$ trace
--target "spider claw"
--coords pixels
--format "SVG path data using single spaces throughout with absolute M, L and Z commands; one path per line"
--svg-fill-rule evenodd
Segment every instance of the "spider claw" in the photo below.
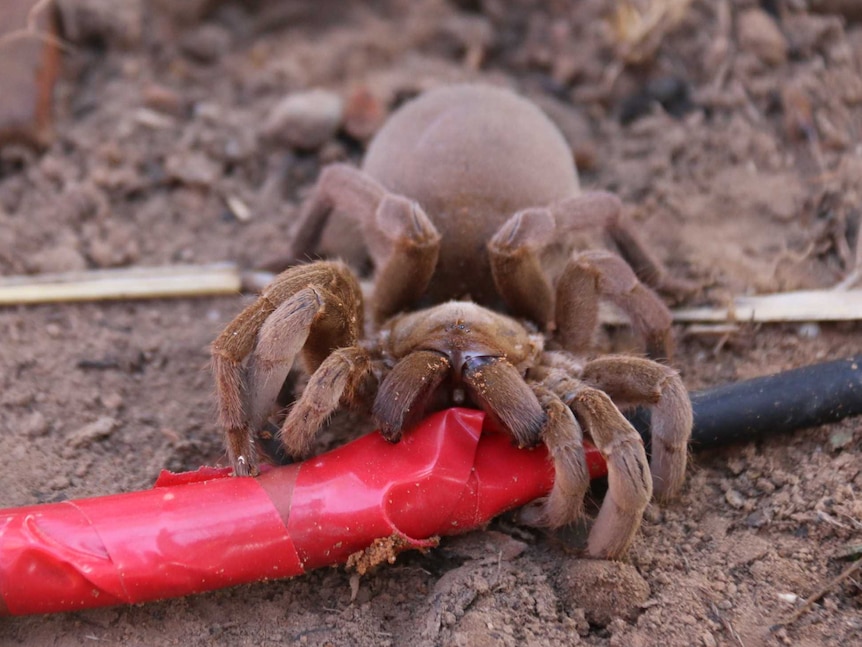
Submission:
M 239 477 L 245 477 L 251 475 L 251 469 L 245 456 L 237 456 L 234 467 L 234 476 Z
M 403 433 L 403 429 L 397 429 L 387 426 L 381 426 L 380 432 L 384 439 L 388 442 L 392 444 L 396 444 L 401 440 Z

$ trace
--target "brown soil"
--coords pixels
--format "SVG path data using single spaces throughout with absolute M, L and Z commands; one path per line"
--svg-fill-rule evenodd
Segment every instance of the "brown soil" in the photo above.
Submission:
M 374 126 L 375 99 L 386 108 L 424 88 L 455 80 L 477 79 L 510 85 L 548 106 L 572 138 L 585 186 L 615 191 L 625 200 L 653 247 L 678 276 L 706 284 L 705 298 L 718 302 L 737 294 L 831 286 L 852 271 L 859 224 L 862 168 L 862 24 L 852 22 L 853 2 L 762 2 L 774 14 L 753 14 L 754 0 L 694 1 L 681 24 L 609 83 L 620 56 L 606 22 L 607 2 L 389 1 L 372 4 L 188 2 L 185 15 L 168 15 L 169 2 L 70 0 L 63 3 L 73 48 L 67 51 L 56 95 L 56 139 L 42 154 L 11 146 L 0 152 L 0 272 L 7 275 L 108 267 L 233 261 L 250 268 L 277 256 L 297 206 L 325 161 L 360 158 L 364 145 L 342 131 L 315 153 L 291 152 L 282 142 L 259 136 L 272 107 L 288 92 L 321 86 L 355 99 L 351 130 L 358 137 Z M 160 603 L 0 621 L 0 643 L 52 645 L 546 645 L 850 645 L 862 635 L 862 594 L 858 575 L 833 588 L 790 626 L 768 630 L 847 565 L 836 555 L 862 539 L 862 423 L 852 420 L 697 455 L 682 497 L 661 509 L 652 509 L 626 564 L 582 561 L 570 549 L 572 537 L 525 531 L 503 518 L 484 531 L 447 539 L 426 554 L 407 553 L 363 576 L 356 591 L 343 568 Z M 15 506 L 148 488 L 161 468 L 188 469 L 223 459 L 208 368 L 208 343 L 251 297 L 236 297 L 12 307 L 0 309 L 0 506 Z M 858 324 L 748 326 L 720 336 L 680 327 L 677 365 L 692 390 L 859 352 Z M 805 5 L 844 7 L 849 16 L 807 13 Z M 238 220 L 227 199 L 245 202 L 252 217 Z M 616 334 L 603 343 L 626 343 Z

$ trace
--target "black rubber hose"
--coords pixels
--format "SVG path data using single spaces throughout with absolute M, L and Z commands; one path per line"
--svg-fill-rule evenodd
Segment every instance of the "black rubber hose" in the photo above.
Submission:
M 813 365 L 691 394 L 694 416 L 692 449 L 699 449 L 748 440 L 764 434 L 782 433 L 832 422 L 851 416 L 862 414 L 862 355 Z
M 862 414 L 862 354 L 848 358 L 831 361 L 692 393 L 694 420 L 691 444 L 694 451 L 732 443 L 746 441 L 768 434 L 783 433 L 836 421 L 848 417 Z M 631 420 L 644 437 L 648 440 L 649 416 L 647 411 L 639 409 Z

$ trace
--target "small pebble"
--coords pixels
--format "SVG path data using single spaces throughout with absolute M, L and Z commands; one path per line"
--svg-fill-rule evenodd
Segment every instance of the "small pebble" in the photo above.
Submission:
M 27 260 L 28 269 L 36 273 L 55 273 L 81 271 L 87 269 L 87 262 L 81 253 L 71 244 L 60 243 L 58 246 L 33 253 Z
M 737 24 L 739 43 L 741 48 L 754 54 L 765 63 L 772 65 L 779 65 L 787 62 L 788 44 L 787 40 L 772 17 L 766 12 L 756 7 L 742 12 L 739 16 Z
M 267 139 L 272 138 L 286 145 L 304 150 L 315 150 L 333 137 L 341 125 L 344 114 L 344 104 L 340 96 L 332 92 L 318 89 L 305 92 L 290 94 L 275 105 L 266 119 L 261 134 Z
M 726 492 L 725 497 L 726 501 L 734 508 L 739 509 L 743 507 L 745 503 L 744 497 L 736 490 L 731 489 Z
M 211 63 L 217 61 L 230 47 L 230 33 L 222 27 L 214 24 L 206 24 L 188 32 L 180 39 L 180 48 L 187 56 L 201 63 Z
M 119 423 L 114 417 L 104 416 L 91 423 L 82 427 L 75 431 L 69 434 L 68 439 L 69 446 L 76 448 L 91 444 L 93 442 L 108 437 L 118 427 Z
M 22 431 L 28 438 L 33 439 L 46 435 L 50 431 L 50 427 L 44 415 L 38 411 L 33 411 L 24 421 L 21 426 Z
M 832 451 L 838 451 L 846 448 L 854 441 L 854 434 L 852 430 L 843 428 L 839 428 L 830 432 L 828 439 L 829 446 Z
M 181 95 L 168 87 L 156 84 L 151 84 L 144 87 L 142 91 L 142 103 L 146 107 L 159 112 L 176 116 L 180 116 L 184 114 L 185 110 L 185 105 L 184 100 Z
M 736 476 L 739 476 L 746 468 L 747 464 L 745 460 L 741 458 L 734 457 L 728 460 L 726 464 L 727 468 Z
M 818 323 L 811 322 L 813 323 L 806 323 L 801 325 L 796 329 L 799 336 L 805 339 L 815 339 L 820 336 L 821 329 Z
M 764 477 L 756 479 L 755 485 L 759 491 L 769 494 L 773 493 L 777 489 L 773 482 L 768 479 Z
M 100 401 L 105 408 L 115 410 L 120 408 L 123 403 L 123 397 L 119 393 L 115 392 L 114 393 L 104 394 L 99 396 Z
M 221 169 L 219 165 L 203 153 L 185 151 L 171 154 L 165 162 L 165 170 L 171 178 L 183 184 L 208 187 L 214 184 L 221 175 Z
M 63 475 L 58 475 L 52 479 L 46 484 L 49 489 L 56 490 L 62 490 L 66 489 L 71 485 L 71 481 L 67 476 Z
M 795 594 L 791 593 L 778 593 L 777 597 L 784 602 L 792 605 L 797 603 L 800 597 Z
M 770 508 L 762 508 L 753 512 L 746 518 L 745 522 L 748 527 L 755 528 L 760 528 L 772 521 L 773 514 Z

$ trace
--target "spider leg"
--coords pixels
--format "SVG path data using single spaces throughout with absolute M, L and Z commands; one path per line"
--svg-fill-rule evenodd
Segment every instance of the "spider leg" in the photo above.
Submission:
M 600 297 L 608 298 L 624 309 L 640 333 L 645 336 L 651 354 L 666 357 L 670 350 L 670 313 L 654 292 L 641 282 L 660 289 L 670 286 L 672 292 L 683 286 L 683 282 L 674 282 L 659 261 L 649 253 L 630 221 L 624 217 L 619 198 L 606 192 L 586 192 L 546 207 L 524 209 L 514 214 L 494 235 L 488 245 L 489 257 L 496 288 L 514 314 L 527 318 L 547 328 L 560 327 L 564 347 L 575 352 L 588 349 L 598 318 L 598 301 Z M 574 256 L 560 275 L 555 291 L 543 265 L 544 252 L 576 231 L 600 227 L 611 233 L 625 259 L 605 251 L 588 252 Z M 682 291 L 692 292 L 689 285 Z
M 424 292 L 435 270 L 439 253 L 440 235 L 428 217 L 418 204 L 400 195 L 389 192 L 374 179 L 362 171 L 344 164 L 333 164 L 322 171 L 312 194 L 303 206 L 293 232 L 291 252 L 287 255 L 294 261 L 312 253 L 319 244 L 320 238 L 332 212 L 336 209 L 346 214 L 358 224 L 375 266 L 374 319 L 378 324 L 413 304 Z
M 644 511 L 652 496 L 652 482 L 642 439 L 605 393 L 582 384 L 575 393 L 569 405 L 583 428 L 603 455 L 607 463 L 609 488 L 588 538 L 587 551 L 592 557 L 616 558 L 624 554 L 631 544 L 640 525 Z
M 542 265 L 542 251 L 554 240 L 556 224 L 550 210 L 546 208 L 532 208 L 517 212 L 506 221 L 488 243 L 488 251 L 494 282 L 500 295 L 513 314 L 526 318 L 544 327 L 552 323 L 554 303 L 553 289 Z
M 583 433 L 571 410 L 558 396 L 549 389 L 540 384 L 534 384 L 533 388 L 547 417 L 547 422 L 542 432 L 542 439 L 548 450 L 555 469 L 555 476 L 553 488 L 547 497 L 537 502 L 539 508 L 529 507 L 522 516 L 530 525 L 544 526 L 556 528 L 575 521 L 582 516 L 585 496 L 590 484 L 590 478 L 583 443 Z
M 543 267 L 543 255 L 548 246 L 567 240 L 572 233 L 592 228 L 609 228 L 609 223 L 616 223 L 621 217 L 621 201 L 612 194 L 604 192 L 584 192 L 549 206 L 524 209 L 511 216 L 499 229 L 488 244 L 489 257 L 496 286 L 507 305 L 516 315 L 525 317 L 546 327 L 553 324 L 555 296 L 551 281 Z
M 280 438 L 290 456 L 299 457 L 306 455 L 314 435 L 332 413 L 342 404 L 354 408 L 369 400 L 376 387 L 376 380 L 372 372 L 373 362 L 369 352 L 358 346 L 335 349 L 321 364 L 311 376 L 306 387 L 282 424 Z
M 262 293 L 257 300 L 238 315 L 213 343 L 211 348 L 213 369 L 216 376 L 219 418 L 226 437 L 228 454 L 236 475 L 257 474 L 257 455 L 253 445 L 254 435 L 271 413 L 282 385 L 296 357 L 300 353 L 309 371 L 315 370 L 334 349 L 356 344 L 363 322 L 361 292 L 357 281 L 345 264 L 332 262 L 317 262 L 288 269 L 277 277 Z
M 648 356 L 668 360 L 672 353 L 671 323 L 672 319 L 670 312 L 658 295 L 638 280 L 631 268 L 622 258 L 608 251 L 594 250 L 576 254 L 569 260 L 557 285 L 556 300 L 556 318 L 557 336 L 563 348 L 574 353 L 584 353 L 590 348 L 593 334 L 598 322 L 598 303 L 601 298 L 606 298 L 617 305 L 628 315 L 635 330 L 645 341 Z
M 609 489 L 589 535 L 587 550 L 591 556 L 614 558 L 623 554 L 629 547 L 640 525 L 644 510 L 652 497 L 652 482 L 642 439 L 606 393 L 584 382 L 573 375 L 577 368 L 577 363 L 569 354 L 562 352 L 546 352 L 541 364 L 531 371 L 530 377 L 555 394 L 570 408 L 584 433 L 589 436 L 607 462 Z M 555 450 L 549 445 L 553 456 Z
M 699 288 L 696 284 L 675 278 L 669 273 L 661 262 L 649 249 L 638 232 L 636 224 L 623 212 L 621 200 L 613 194 L 601 190 L 582 193 L 554 204 L 550 207 L 559 230 L 570 231 L 588 228 L 602 229 L 608 234 L 622 256 L 633 270 L 639 280 L 674 301 L 679 301 L 697 292 Z
M 441 237 L 431 221 L 418 204 L 396 194 L 387 194 L 380 202 L 372 219 L 365 221 L 363 229 L 364 237 L 375 266 L 374 303 L 373 316 L 375 321 L 379 324 L 414 304 L 425 291 L 437 266 Z
M 693 423 L 692 406 L 687 392 L 677 372 L 667 366 L 641 358 L 622 356 L 610 356 L 589 361 L 583 369 L 582 378 L 585 382 L 605 392 L 616 402 L 631 405 L 645 404 L 651 406 L 651 425 L 652 443 L 651 468 L 654 494 L 660 499 L 667 499 L 676 494 L 684 481 L 689 440 Z
M 290 236 L 291 243 L 287 256 L 287 263 L 296 263 L 311 256 L 315 252 L 331 214 L 339 206 L 343 206 L 358 214 L 358 220 L 370 217 L 387 191 L 374 179 L 355 168 L 344 164 L 333 164 L 322 169 L 311 195 L 303 204 Z

